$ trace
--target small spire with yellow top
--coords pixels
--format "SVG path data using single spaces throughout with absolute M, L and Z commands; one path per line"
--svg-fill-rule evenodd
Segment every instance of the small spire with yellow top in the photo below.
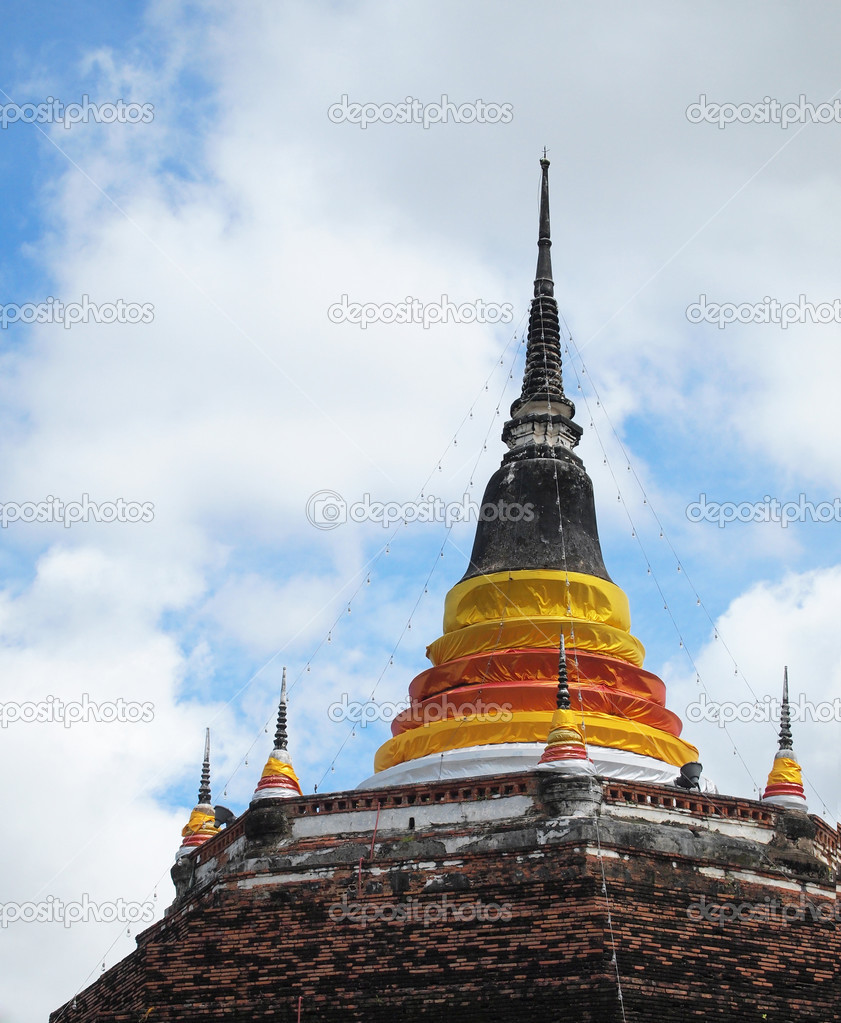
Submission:
M 215 824 L 216 814 L 211 802 L 210 773 L 210 729 L 206 728 L 204 757 L 197 804 L 192 810 L 189 821 L 182 831 L 182 844 L 176 855 L 177 860 L 189 855 L 199 846 L 214 836 L 221 829 Z
M 302 795 L 298 778 L 293 768 L 288 750 L 287 721 L 287 696 L 286 667 L 283 671 L 274 747 L 265 766 L 251 801 L 252 806 L 265 800 L 288 798 Z
M 595 775 L 595 770 L 588 756 L 582 732 L 575 719 L 575 714 L 571 708 L 566 661 L 565 640 L 561 632 L 560 641 L 558 676 L 557 707 L 552 718 L 547 744 L 538 764 L 538 770 L 547 770 L 568 775 Z
M 789 700 L 787 667 L 785 666 L 779 740 L 779 745 L 762 799 L 764 801 L 790 809 L 796 809 L 806 812 L 808 807 L 802 782 L 801 769 L 793 748 Z

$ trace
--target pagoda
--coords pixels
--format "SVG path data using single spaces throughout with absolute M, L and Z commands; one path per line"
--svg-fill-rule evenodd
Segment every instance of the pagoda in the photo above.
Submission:
M 607 574 L 599 544 L 592 484 L 575 449 L 582 432 L 563 386 L 559 324 L 550 257 L 548 159 L 541 160 L 539 252 L 522 391 L 502 432 L 508 451 L 485 491 L 482 515 L 465 575 L 445 597 L 443 633 L 427 649 L 432 666 L 411 681 L 409 710 L 395 721 L 391 737 L 376 754 L 374 775 L 353 791 L 303 794 L 289 754 L 285 670 L 273 746 L 248 807 L 239 816 L 211 804 L 208 733 L 198 799 L 171 872 L 176 894 L 164 917 L 136 936 L 137 948 L 52 1014 L 50 1023 L 308 1023 L 448 1022 L 613 1023 L 684 1023 L 688 1019 L 825 1023 L 841 1020 L 838 878 L 841 873 L 841 830 L 807 811 L 799 761 L 793 751 L 786 671 L 777 755 L 761 800 L 716 792 L 703 778 L 696 748 L 681 738 L 681 721 L 666 707 L 664 683 L 643 667 L 644 648 L 631 634 L 628 598 Z
M 575 406 L 564 391 L 559 321 L 552 270 L 548 172 L 550 161 L 542 158 L 537 269 L 530 311 L 523 386 L 501 434 L 509 450 L 486 486 L 468 570 L 445 598 L 442 635 L 426 648 L 432 667 L 420 673 L 409 686 L 410 707 L 392 721 L 392 737 L 375 754 L 375 775 L 361 784 L 365 787 L 452 777 L 466 777 L 527 769 L 541 758 L 555 712 L 559 634 L 569 653 L 570 696 L 593 766 L 602 776 L 670 783 L 683 765 L 697 761 L 699 751 L 681 738 L 681 720 L 665 706 L 666 690 L 661 678 L 643 668 L 644 647 L 630 632 L 629 600 L 606 571 L 599 541 L 592 482 L 575 450 L 583 430 L 574 420 Z M 484 714 L 487 705 L 506 709 L 506 714 Z

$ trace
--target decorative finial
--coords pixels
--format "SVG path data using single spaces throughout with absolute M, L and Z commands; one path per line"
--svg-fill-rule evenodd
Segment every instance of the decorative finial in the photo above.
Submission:
M 578 776 L 595 774 L 595 769 L 588 756 L 581 727 L 577 724 L 571 706 L 566 659 L 565 640 L 562 632 L 560 636 L 558 674 L 557 707 L 552 718 L 546 746 L 537 766 L 539 771 L 551 771 L 562 774 Z
M 784 670 L 783 695 L 780 718 L 779 744 L 762 798 L 763 801 L 791 809 L 807 811 L 808 807 L 802 781 L 802 771 L 793 748 L 789 700 L 787 666 Z
M 294 770 L 288 750 L 287 719 L 287 692 L 286 667 L 283 671 L 274 746 L 253 795 L 251 804 L 252 808 L 265 800 L 295 797 L 301 795 L 300 782 Z
M 551 243 L 548 172 L 550 161 L 546 158 L 544 149 L 544 156 L 540 161 L 542 172 L 539 219 L 538 258 L 536 274 L 534 285 L 534 298 L 545 296 L 550 297 L 554 296 L 554 286 L 550 253 Z
M 781 712 L 781 722 L 779 736 L 779 750 L 793 750 L 793 737 L 791 727 L 787 667 L 788 666 L 784 666 L 784 673 L 783 694 Z
M 571 705 L 566 662 L 565 641 L 563 632 L 561 631 L 560 640 L 558 678 L 557 701 L 557 708 L 565 710 L 571 709 Z
M 210 774 L 210 730 L 208 726 L 206 733 L 203 765 L 201 776 L 200 786 L 198 794 L 198 803 L 209 805 L 211 801 Z
M 582 429 L 569 421 L 575 413 L 574 405 L 565 394 L 563 388 L 559 314 L 555 298 L 550 249 L 551 243 L 548 172 L 549 162 L 545 157 L 540 160 L 542 174 L 539 219 L 538 256 L 533 298 L 529 314 L 528 339 L 522 391 L 511 407 L 512 420 L 503 429 L 503 440 L 512 448 L 526 443 L 539 443 L 531 426 L 523 433 L 515 422 L 519 416 L 535 412 L 563 417 L 566 422 L 555 421 L 549 433 L 541 426 L 543 445 L 551 433 L 551 444 L 560 444 L 570 449 L 577 445 Z
M 287 727 L 287 690 L 286 667 L 284 667 L 282 673 L 282 680 L 275 738 L 275 749 L 286 750 L 288 742 Z
M 543 160 L 547 160 L 547 151 L 548 153 L 547 147 L 544 146 L 543 151 Z
M 215 808 L 211 807 L 210 767 L 210 729 L 206 728 L 204 755 L 197 805 L 192 810 L 189 821 L 182 830 L 182 843 L 176 855 L 176 861 L 189 854 L 219 831 L 220 825 L 216 823 L 217 810 L 226 811 L 223 807 Z

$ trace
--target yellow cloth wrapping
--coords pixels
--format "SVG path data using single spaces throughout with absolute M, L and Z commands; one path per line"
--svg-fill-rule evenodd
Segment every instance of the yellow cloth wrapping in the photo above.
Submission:
M 207 832 L 216 833 L 219 829 L 213 826 L 215 818 L 214 814 L 209 815 L 195 808 L 192 811 L 188 822 L 182 830 L 182 837 L 188 837 L 201 830 Z
M 566 743 L 572 740 L 584 741 L 580 723 L 582 719 L 582 713 L 568 709 L 557 708 L 553 714 L 550 725 L 550 729 L 547 741 L 547 745 L 563 742 Z
M 626 632 L 630 630 L 630 611 L 627 596 L 617 585 L 590 575 L 549 570 L 519 570 L 510 572 L 500 572 L 468 579 L 454 586 L 445 597 L 443 630 L 445 634 L 481 622 L 498 621 L 504 618 L 572 618 L 606 624 Z
M 375 771 L 379 772 L 397 764 L 457 748 L 504 743 L 531 742 L 545 743 L 555 715 L 547 712 L 516 712 L 511 720 L 503 722 L 483 719 L 449 720 L 433 723 L 394 736 L 380 747 L 375 756 Z M 698 759 L 698 750 L 690 744 L 663 731 L 635 722 L 600 713 L 576 714 L 576 727 L 583 720 L 586 744 L 620 749 L 654 758 L 677 767 Z
M 427 647 L 426 656 L 436 665 L 476 653 L 519 648 L 557 648 L 562 629 L 567 646 L 603 653 L 626 661 L 637 666 L 642 666 L 644 659 L 644 649 L 640 641 L 626 632 L 605 624 L 571 620 L 557 617 L 536 620 L 520 618 L 506 618 L 501 621 L 487 622 L 466 626 L 454 632 L 446 633 Z
M 293 781 L 300 790 L 299 779 L 291 765 L 270 757 L 265 766 L 262 773 L 261 778 L 281 775 L 286 777 Z
M 767 785 L 784 784 L 789 784 L 802 785 L 801 769 L 799 764 L 793 759 L 786 757 L 776 757 L 773 766 L 768 778 Z

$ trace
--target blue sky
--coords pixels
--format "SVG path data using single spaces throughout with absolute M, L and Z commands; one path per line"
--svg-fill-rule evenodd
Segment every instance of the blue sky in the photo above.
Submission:
M 17 103 L 45 100 L 151 103 L 150 124 L 10 125 L 0 133 L 0 302 L 151 303 L 151 324 L 10 326 L 1 332 L 2 504 L 45 500 L 153 503 L 153 523 L 10 524 L 0 535 L 0 653 L 6 702 L 61 697 L 154 702 L 154 720 L 146 725 L 11 724 L 0 733 L 9 818 L 0 903 L 56 896 L 145 899 L 156 889 L 159 913 L 172 895 L 167 871 L 196 791 L 204 727 L 212 727 L 214 795 L 239 812 L 246 806 L 269 748 L 281 666 L 289 666 L 291 748 L 305 791 L 350 788 L 369 775 L 387 724 L 357 730 L 331 720 L 326 709 L 341 696 L 401 701 L 440 630 L 444 593 L 464 574 L 473 527 L 417 524 L 387 531 L 371 523 L 316 530 L 305 517 L 310 495 L 331 489 L 347 500 L 412 501 L 421 491 L 451 501 L 479 494 L 504 453 L 499 431 L 520 383 L 524 326 L 536 260 L 538 155 L 549 146 L 555 290 L 572 336 L 564 377 L 585 432 L 580 451 L 594 481 L 605 564 L 630 597 L 634 632 L 647 648 L 646 666 L 667 680 L 670 707 L 683 717 L 698 696 L 694 664 L 711 699 L 742 702 L 778 692 L 786 663 L 794 692 L 826 704 L 841 695 L 839 523 L 690 523 L 685 510 L 703 494 L 714 502 L 835 501 L 841 476 L 837 390 L 840 323 L 693 325 L 685 312 L 693 302 L 835 301 L 839 276 L 839 124 L 691 124 L 685 110 L 704 93 L 713 102 L 830 101 L 841 87 L 834 48 L 839 16 L 818 4 L 725 6 L 538 4 L 527 17 L 503 4 L 360 6 L 172 3 L 35 5 L 4 15 L 3 91 Z M 128 953 L 134 938 L 92 925 L 6 928 L 0 942 L 19 979 L 0 994 L 2 1019 L 40 1019 L 95 971 Z M 685 724 L 720 790 L 751 796 L 766 778 L 775 746 L 773 725 Z M 429 326 L 332 324 L 326 311 L 345 294 L 359 302 L 439 301 L 511 303 L 513 323 Z M 441 100 L 512 104 L 510 124 L 333 124 L 326 111 L 344 95 L 362 103 Z M 794 725 L 813 810 L 838 818 L 839 721 Z M 32 984 L 36 948 L 58 966 Z M 61 842 L 43 805 L 60 806 Z

